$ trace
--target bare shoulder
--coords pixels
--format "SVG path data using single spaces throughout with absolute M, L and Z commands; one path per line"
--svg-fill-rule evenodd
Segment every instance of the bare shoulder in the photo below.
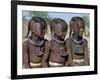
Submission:
M 22 41 L 23 46 L 26 46 L 28 43 L 28 39 L 27 38 Z
M 66 44 L 69 43 L 71 43 L 71 38 L 68 38 L 65 40 Z
M 46 46 L 48 42 L 48 40 L 46 39 L 44 39 L 45 43 Z
M 45 44 L 46 47 L 51 47 L 52 42 L 50 41 L 46 41 Z
M 88 44 L 88 43 L 87 39 L 83 39 L 84 44 Z

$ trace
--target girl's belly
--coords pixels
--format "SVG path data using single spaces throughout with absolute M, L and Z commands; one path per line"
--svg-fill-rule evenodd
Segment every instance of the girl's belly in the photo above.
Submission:
M 51 53 L 49 59 L 49 61 L 60 63 L 64 64 L 65 62 L 65 57 L 63 57 L 59 54 L 61 53 Z

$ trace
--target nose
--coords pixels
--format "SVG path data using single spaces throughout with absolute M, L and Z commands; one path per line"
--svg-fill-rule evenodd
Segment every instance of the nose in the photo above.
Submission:
M 45 33 L 45 30 L 41 29 L 39 31 L 39 35 L 42 37 L 44 37 Z

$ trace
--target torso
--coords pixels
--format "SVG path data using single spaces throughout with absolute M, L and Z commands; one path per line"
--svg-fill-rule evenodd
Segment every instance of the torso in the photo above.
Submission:
M 84 57 L 84 50 L 85 42 L 84 44 L 85 39 L 84 38 L 82 44 L 79 45 L 75 44 L 73 40 L 71 39 L 73 38 L 69 38 L 71 47 L 71 51 L 72 53 L 73 59 L 83 59 Z
M 45 40 L 44 44 L 41 46 L 37 46 L 33 45 L 28 39 L 27 43 L 29 54 L 29 61 L 33 63 L 41 63 L 44 51 L 45 42 L 48 40 Z M 40 52 L 39 53 L 39 51 L 40 51 Z
M 65 49 L 65 44 L 61 44 L 55 41 L 51 40 L 52 47 L 51 48 L 50 56 L 49 61 L 55 62 L 58 63 L 64 63 L 65 61 L 65 57 L 67 56 L 66 47 Z M 63 50 L 60 50 L 61 49 Z

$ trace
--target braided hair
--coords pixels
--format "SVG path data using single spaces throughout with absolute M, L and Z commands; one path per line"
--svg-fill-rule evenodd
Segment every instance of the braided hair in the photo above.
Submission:
M 85 28 L 85 23 L 83 19 L 83 18 L 76 16 L 77 17 L 72 17 L 70 21 L 69 28 L 70 26 L 70 30 L 69 37 L 70 37 L 72 33 L 72 28 L 73 24 L 77 23 L 77 25 L 79 21 L 82 21 L 84 30 Z M 78 30 L 78 27 L 77 28 Z
M 58 18 L 54 18 L 51 23 L 50 27 L 51 33 L 52 35 L 54 33 L 54 29 L 55 25 L 59 23 L 63 25 L 64 27 L 65 25 L 65 29 L 63 30 L 67 31 L 67 26 L 68 26 L 66 22 L 62 19 Z
M 31 21 L 37 22 L 41 24 L 40 25 L 44 28 L 46 33 L 47 33 L 47 24 L 45 20 L 46 19 L 44 19 L 40 17 L 35 17 L 37 16 L 33 17 L 29 20 L 28 25 L 28 29 L 27 33 L 26 38 L 29 36 L 30 30 L 31 32 L 30 25 Z

